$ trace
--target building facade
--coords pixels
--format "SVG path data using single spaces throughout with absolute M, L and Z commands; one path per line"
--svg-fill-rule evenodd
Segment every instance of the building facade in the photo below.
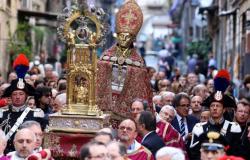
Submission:
M 16 29 L 17 25 L 17 14 L 18 10 L 20 7 L 20 0 L 1 0 L 0 3 L 0 72 L 4 75 L 2 76 L 6 77 L 5 72 L 6 74 L 9 69 L 9 66 L 7 62 L 8 62 L 9 58 L 9 53 L 7 53 L 7 48 L 10 41 L 11 36 L 13 35 Z

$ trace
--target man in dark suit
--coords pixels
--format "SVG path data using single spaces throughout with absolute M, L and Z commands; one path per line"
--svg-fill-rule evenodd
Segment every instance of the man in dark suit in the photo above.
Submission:
M 177 112 L 176 116 L 173 120 L 171 124 L 181 135 L 185 141 L 190 137 L 192 130 L 196 123 L 200 122 L 199 121 L 197 118 L 191 115 L 188 115 L 189 108 L 190 106 L 190 102 L 191 102 L 190 98 L 187 94 L 182 92 L 178 94 L 174 97 L 173 104 Z
M 178 93 L 174 98 L 173 102 L 173 106 L 174 106 L 177 112 L 177 113 L 171 124 L 180 134 L 182 137 L 186 147 L 187 154 L 190 156 L 190 152 L 189 148 L 191 141 L 191 135 L 194 125 L 200 121 L 195 117 L 191 115 L 188 115 L 188 113 L 190 106 L 191 101 L 189 96 L 186 93 L 182 92 L 183 93 Z
M 142 113 L 141 111 L 139 118 L 137 119 L 138 131 L 143 137 L 141 144 L 150 150 L 154 156 L 155 157 L 156 152 L 161 148 L 165 146 L 163 139 L 158 136 L 155 130 L 156 130 L 156 121 L 155 117 L 151 112 L 147 111 L 143 111 Z

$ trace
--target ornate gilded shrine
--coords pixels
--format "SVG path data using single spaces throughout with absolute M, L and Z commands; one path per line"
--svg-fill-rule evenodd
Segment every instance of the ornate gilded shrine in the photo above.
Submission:
M 66 42 L 68 47 L 67 56 L 68 71 L 67 76 L 67 108 L 62 112 L 63 114 L 100 115 L 101 113 L 96 104 L 95 91 L 96 75 L 97 63 L 96 46 L 101 42 L 102 38 L 105 33 L 105 28 L 102 23 L 102 17 L 104 16 L 104 12 L 102 9 L 88 8 L 87 4 L 83 1 L 78 2 L 68 10 L 68 8 L 64 9 L 65 14 L 59 17 L 59 23 L 61 23 L 58 29 L 58 33 L 60 38 Z
M 97 63 L 97 59 L 96 50 L 98 45 L 101 45 L 105 42 L 103 38 L 107 30 L 107 28 L 104 22 L 105 14 L 102 9 L 90 8 L 84 0 L 75 0 L 72 5 L 65 8 L 60 16 L 58 16 L 58 20 L 59 26 L 57 30 L 58 32 L 59 38 L 65 42 L 67 46 L 67 101 L 66 106 L 61 113 L 56 113 L 49 116 L 49 125 L 47 129 L 48 131 L 45 135 L 45 141 L 44 146 L 49 148 L 53 151 L 54 156 L 69 157 L 77 157 L 80 149 L 81 145 L 87 142 L 93 136 L 95 132 L 109 124 L 109 115 L 103 114 L 96 104 L 96 85 Z
M 68 62 L 69 72 L 67 76 L 68 86 L 67 93 L 68 97 L 67 98 L 67 108 L 63 110 L 62 114 L 67 114 L 80 115 L 78 114 L 87 115 L 101 115 L 101 111 L 98 108 L 95 101 L 95 92 L 96 70 L 96 59 L 95 46 L 92 46 L 84 44 L 76 44 L 74 48 L 71 48 L 68 52 Z

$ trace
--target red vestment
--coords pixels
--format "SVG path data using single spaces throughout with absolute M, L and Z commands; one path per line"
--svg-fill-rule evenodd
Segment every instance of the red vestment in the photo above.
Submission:
M 183 150 L 185 150 L 185 145 L 181 136 L 172 126 L 171 124 L 162 120 L 161 119 L 158 123 L 157 121 L 157 127 L 156 131 L 159 136 L 163 139 L 167 147 L 168 146 L 179 148 Z
M 138 134 L 136 138 L 136 141 L 140 143 L 141 143 L 141 142 L 143 138 L 142 136 Z
M 123 83 L 124 84 L 121 91 L 119 91 L 112 89 L 113 80 L 114 74 L 114 68 L 113 64 L 118 62 L 112 61 L 112 57 L 116 59 L 116 44 L 103 53 L 97 65 L 98 68 L 97 73 L 97 103 L 99 108 L 104 111 L 111 111 L 113 114 L 111 118 L 112 125 L 116 128 L 122 119 L 125 118 L 131 117 L 131 113 L 130 108 L 132 103 L 134 99 L 139 98 L 148 101 L 150 109 L 152 109 L 152 95 L 153 97 L 152 90 L 150 84 L 150 78 L 144 65 L 143 59 L 137 54 L 135 49 L 131 49 L 131 55 L 127 59 L 131 60 L 133 64 L 120 64 L 117 66 L 124 67 L 125 65 L 126 69 Z M 133 65 L 137 63 L 139 61 L 140 66 Z
M 152 154 L 148 149 L 141 145 L 139 149 L 135 150 L 135 151 L 128 154 L 127 153 L 128 158 L 130 158 L 132 160 L 154 160 L 154 158 Z

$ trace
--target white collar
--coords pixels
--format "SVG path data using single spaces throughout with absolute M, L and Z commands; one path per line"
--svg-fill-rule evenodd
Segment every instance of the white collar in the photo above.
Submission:
M 127 149 L 127 153 L 129 154 L 137 150 L 141 147 L 141 144 L 135 140 L 134 139 L 134 143 L 130 145 L 134 145 L 133 146 L 131 149 Z
M 184 119 L 184 122 L 186 118 L 185 117 L 182 117 L 178 114 L 176 114 L 176 115 L 178 122 L 180 122 L 182 118 Z
M 147 133 L 143 138 L 141 142 L 142 143 L 147 136 L 153 132 L 155 131 L 151 131 Z
M 13 112 L 17 112 L 24 111 L 26 107 L 25 105 L 18 107 L 12 105 L 12 110 Z
M 19 157 L 16 151 L 14 151 L 7 154 L 7 155 L 11 157 L 11 160 L 25 160 L 25 158 L 23 158 Z

